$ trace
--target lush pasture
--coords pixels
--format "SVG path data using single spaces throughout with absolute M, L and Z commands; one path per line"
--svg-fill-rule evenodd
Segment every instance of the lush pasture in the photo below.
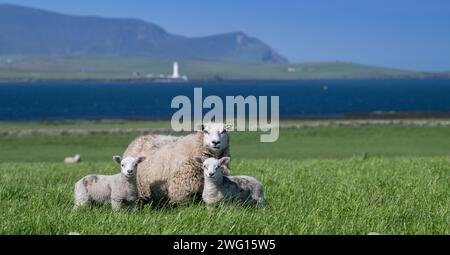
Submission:
M 259 143 L 260 133 L 254 132 L 233 132 L 231 142 L 233 159 L 272 159 L 279 158 L 292 159 L 321 158 L 347 158 L 353 156 L 360 156 L 366 153 L 369 157 L 378 156 L 386 157 L 401 156 L 450 156 L 450 128 L 444 127 L 379 127 L 319 128 L 293 129 L 281 129 L 279 140 L 274 143 Z M 130 142 L 137 134 L 121 135 L 69 136 L 0 136 L 0 162 L 61 162 L 65 156 L 80 153 L 87 162 L 98 161 L 109 161 L 112 155 L 122 153 Z
M 99 136 L 66 136 L 52 137 L 44 136 L 0 137 L 0 223 L 0 234 L 67 234 L 72 231 L 87 234 L 195 234 L 200 233 L 249 234 L 363 234 L 374 232 L 389 234 L 448 234 L 450 230 L 450 140 L 449 128 L 362 127 L 358 128 L 322 128 L 291 130 L 282 129 L 279 142 L 261 145 L 258 133 L 234 133 L 232 139 L 233 173 L 252 175 L 261 180 L 265 186 L 270 208 L 265 210 L 256 210 L 235 205 L 221 206 L 209 211 L 201 202 L 191 202 L 177 208 L 169 208 L 162 206 L 146 205 L 138 210 L 113 213 L 108 207 L 88 208 L 78 212 L 72 212 L 72 196 L 73 184 L 80 178 L 89 173 L 116 173 L 118 169 L 111 159 L 112 154 L 120 153 L 135 135 Z M 78 152 L 83 155 L 84 162 L 75 166 L 61 163 L 63 157 Z
M 61 163 L 0 163 L 0 171 L 2 183 L 0 187 L 1 205 L 1 221 L 0 234 L 66 234 L 70 232 L 78 232 L 84 234 L 179 234 L 212 233 L 235 234 L 340 234 L 348 233 L 363 234 L 374 232 L 389 234 L 449 234 L 449 186 L 450 160 L 443 158 L 393 158 L 389 159 L 377 158 L 365 160 L 355 158 L 342 160 L 328 159 L 324 160 L 310 159 L 302 161 L 277 159 L 269 160 L 236 160 L 233 165 L 234 173 L 254 175 L 264 182 L 271 209 L 259 210 L 244 208 L 237 206 L 221 206 L 209 211 L 203 204 L 195 202 L 173 209 L 155 206 L 145 206 L 139 210 L 114 213 L 107 207 L 99 208 L 88 208 L 79 212 L 72 212 L 72 194 L 73 184 L 78 178 L 95 170 L 100 173 L 114 173 L 116 169 L 112 162 L 86 163 L 68 166 Z

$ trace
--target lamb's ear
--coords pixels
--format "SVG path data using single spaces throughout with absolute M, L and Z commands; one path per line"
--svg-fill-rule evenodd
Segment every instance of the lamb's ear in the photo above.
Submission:
M 231 124 L 227 124 L 226 123 L 225 128 L 227 131 L 231 131 L 233 127 Z
M 219 163 L 221 166 L 224 165 L 228 166 L 230 162 L 231 158 L 229 157 L 221 157 L 223 158 L 219 159 Z
M 117 163 L 117 164 L 121 164 L 122 158 L 120 156 L 116 155 L 114 156 L 113 157 L 113 161 Z
M 143 157 L 139 157 L 137 160 L 137 164 L 139 164 L 143 162 L 146 158 L 147 157 L 141 156 Z
M 194 159 L 195 161 L 201 164 L 203 164 L 204 160 L 203 158 L 199 156 L 195 156 Z

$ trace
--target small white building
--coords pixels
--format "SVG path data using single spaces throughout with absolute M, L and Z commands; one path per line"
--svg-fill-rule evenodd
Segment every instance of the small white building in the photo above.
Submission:
M 287 71 L 290 72 L 296 72 L 296 68 L 294 67 L 288 67 Z

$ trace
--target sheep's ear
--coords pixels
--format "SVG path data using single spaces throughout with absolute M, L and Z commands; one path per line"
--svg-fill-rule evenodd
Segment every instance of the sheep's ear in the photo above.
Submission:
M 205 129 L 205 125 L 203 124 L 199 124 L 199 126 L 198 124 L 196 128 L 198 132 L 203 132 Z
M 121 164 L 122 158 L 120 156 L 116 155 L 114 156 L 113 157 L 113 162 L 114 160 L 117 164 Z
M 222 167 L 222 174 L 226 176 L 230 176 L 231 174 L 231 172 L 229 168 L 227 167 Z
M 141 156 L 143 157 L 139 157 L 137 161 L 137 164 L 139 164 L 143 162 L 146 158 L 147 157 Z
M 226 165 L 228 166 L 230 162 L 231 158 L 229 157 L 222 157 L 219 161 L 219 163 L 222 167 L 222 165 Z
M 204 160 L 203 158 L 199 156 L 195 156 L 194 159 L 195 161 L 201 164 L 203 164 Z
M 227 124 L 226 123 L 225 128 L 227 131 L 231 131 L 233 127 L 231 124 Z

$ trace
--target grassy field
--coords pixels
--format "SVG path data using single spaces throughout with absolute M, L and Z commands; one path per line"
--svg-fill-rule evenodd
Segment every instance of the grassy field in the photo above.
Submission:
M 427 75 L 445 77 L 449 77 L 444 73 L 427 74 L 427 73 L 386 68 L 363 65 L 336 61 L 332 62 L 279 63 L 262 64 L 258 63 L 250 63 L 220 62 L 193 60 L 180 60 L 180 73 L 187 76 L 193 80 L 230 79 L 315 79 L 380 78 L 394 78 L 399 77 L 408 78 L 422 78 Z M 28 58 L 12 57 L 12 63 L 7 62 L 4 56 L 2 62 L 0 57 L 0 79 L 6 80 L 11 79 L 48 79 L 65 80 L 92 79 L 96 80 L 113 79 L 128 79 L 133 78 L 133 72 L 139 72 L 142 77 L 148 74 L 155 76 L 162 74 L 170 74 L 172 70 L 172 62 L 168 60 L 163 60 L 140 57 L 124 57 L 120 58 L 108 57 L 72 57 L 62 58 L 40 57 Z
M 233 174 L 243 174 L 255 176 L 264 183 L 270 208 L 266 210 L 243 208 L 238 205 L 220 206 L 210 211 L 200 202 L 194 201 L 177 208 L 156 207 L 149 205 L 134 211 L 123 210 L 113 214 L 108 207 L 88 208 L 78 212 L 72 212 L 72 191 L 74 183 L 83 176 L 90 173 L 118 173 L 117 167 L 112 161 L 111 156 L 122 152 L 135 135 L 75 136 L 0 136 L 0 234 L 67 234 L 72 231 L 87 234 L 365 234 L 371 232 L 386 234 L 450 234 L 450 129 L 442 127 L 369 127 L 289 129 L 282 129 L 279 141 L 271 144 L 259 144 L 259 133 L 232 133 Z M 76 165 L 66 165 L 61 162 L 64 156 L 81 152 L 84 162 Z M 11 127 L 22 125 L 10 123 Z M 86 123 L 91 128 L 96 125 Z

